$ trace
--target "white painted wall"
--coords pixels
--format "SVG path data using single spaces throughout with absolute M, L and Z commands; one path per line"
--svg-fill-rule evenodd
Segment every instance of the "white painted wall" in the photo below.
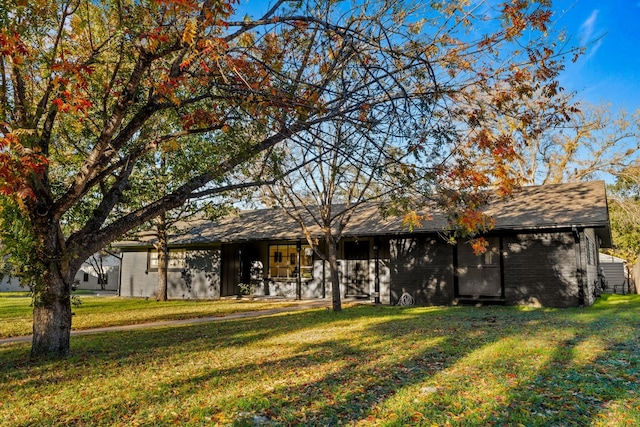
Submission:
M 75 276 L 77 289 L 90 290 L 100 290 L 102 289 L 98 281 L 98 274 L 87 259 Z M 111 255 L 103 257 L 102 262 L 104 271 L 107 275 L 107 282 L 104 290 L 117 291 L 119 284 L 119 279 L 120 259 L 114 256 Z M 0 282 L 0 292 L 28 291 L 28 288 L 21 287 L 18 279 L 13 277 L 4 277 Z

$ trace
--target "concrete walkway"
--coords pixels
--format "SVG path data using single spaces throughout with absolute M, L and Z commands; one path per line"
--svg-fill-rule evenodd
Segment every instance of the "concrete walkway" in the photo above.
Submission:
M 295 301 L 294 305 L 270 309 L 233 313 L 215 316 L 186 319 L 161 321 L 138 324 L 76 330 L 71 330 L 71 336 L 95 334 L 106 332 L 135 330 L 142 329 L 195 324 L 231 320 L 236 319 L 262 317 L 281 313 L 318 308 L 330 309 L 332 302 L 328 299 L 322 300 L 313 300 Z M 0 345 L 23 342 L 32 342 L 32 335 L 24 336 L 0 339 Z

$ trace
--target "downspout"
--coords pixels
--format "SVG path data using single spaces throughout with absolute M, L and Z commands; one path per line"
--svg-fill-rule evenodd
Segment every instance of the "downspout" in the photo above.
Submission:
M 504 247 L 503 236 L 499 236 L 499 259 L 500 277 L 501 295 L 501 299 L 506 302 L 505 280 L 504 267 L 504 255 L 505 257 Z
M 584 307 L 585 301 L 585 296 L 583 278 L 582 258 L 581 255 L 580 233 L 576 226 L 572 226 L 572 232 L 574 237 L 574 241 L 576 245 L 577 269 L 578 293 L 578 307 Z
M 458 305 L 459 297 L 459 286 L 458 263 L 458 243 L 456 243 L 450 247 L 452 247 L 453 275 L 453 291 L 454 293 L 452 303 L 454 305 Z
M 117 292 L 116 296 L 120 297 L 121 296 L 122 278 L 122 270 L 123 260 L 123 256 L 117 257 L 119 260 L 118 282 Z

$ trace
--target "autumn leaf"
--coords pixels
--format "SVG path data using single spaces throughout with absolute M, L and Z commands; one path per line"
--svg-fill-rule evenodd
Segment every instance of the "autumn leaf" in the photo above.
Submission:
M 191 47 L 194 43 L 196 37 L 198 25 L 196 18 L 192 18 L 185 23 L 185 27 L 182 36 L 182 43 Z
M 421 221 L 425 218 L 420 215 L 415 211 L 410 211 L 403 216 L 402 222 L 402 226 L 409 229 L 411 232 L 417 227 L 421 227 Z

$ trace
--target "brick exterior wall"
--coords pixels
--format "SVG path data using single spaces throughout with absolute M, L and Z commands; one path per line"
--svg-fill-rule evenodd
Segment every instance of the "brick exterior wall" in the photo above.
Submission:
M 395 304 L 405 290 L 415 299 L 417 305 L 450 305 L 454 297 L 453 276 L 453 250 L 452 246 L 433 237 L 421 237 L 419 238 L 407 238 L 391 239 L 390 244 L 390 303 Z
M 535 305 L 561 307 L 579 306 L 579 283 L 577 259 L 578 253 L 573 232 L 557 232 L 553 233 L 520 234 L 503 237 L 503 251 L 505 298 L 507 304 L 520 305 Z
M 502 236 L 502 254 L 505 295 L 505 303 L 511 305 L 532 305 L 558 307 L 574 307 L 579 305 L 581 296 L 579 284 L 581 279 L 584 286 L 584 305 L 593 304 L 593 286 L 589 286 L 597 271 L 597 266 L 587 263 L 587 247 L 585 232 L 580 232 L 580 244 L 576 245 L 574 235 L 571 231 L 546 233 L 519 233 Z M 390 243 L 390 303 L 395 304 L 404 290 L 412 295 L 418 305 L 443 305 L 451 304 L 455 297 L 454 292 L 453 247 L 433 237 L 392 239 Z M 591 230 L 587 230 L 586 235 L 592 236 L 592 242 L 597 241 Z
M 514 232 L 500 237 L 501 254 L 503 266 L 504 302 L 511 305 L 533 305 L 559 307 L 574 307 L 580 304 L 589 305 L 593 303 L 598 266 L 597 250 L 598 240 L 593 230 L 579 231 L 580 243 L 576 244 L 574 233 L 570 231 L 527 233 Z M 456 298 L 454 284 L 454 253 L 456 249 L 434 235 L 377 239 L 381 303 L 395 305 L 404 292 L 408 292 L 418 305 L 450 305 Z M 186 250 L 186 269 L 169 270 L 169 297 L 174 299 L 219 298 L 221 294 L 221 251 L 217 248 Z M 146 272 L 148 252 L 144 251 L 123 251 L 120 295 L 138 297 L 153 296 L 156 288 L 157 273 L 154 269 Z M 331 288 L 328 265 L 323 270 L 323 262 L 315 257 L 313 277 L 302 282 L 301 293 L 303 298 L 322 298 L 324 278 L 324 297 L 331 298 Z M 295 280 L 283 283 L 257 279 L 253 293 L 260 295 L 295 297 Z M 369 242 L 368 283 L 364 292 L 373 299 L 375 281 L 374 242 L 372 237 Z M 252 256 L 268 267 L 268 242 L 256 242 Z M 344 255 L 341 246 L 339 258 Z M 237 281 L 236 274 L 231 279 Z

